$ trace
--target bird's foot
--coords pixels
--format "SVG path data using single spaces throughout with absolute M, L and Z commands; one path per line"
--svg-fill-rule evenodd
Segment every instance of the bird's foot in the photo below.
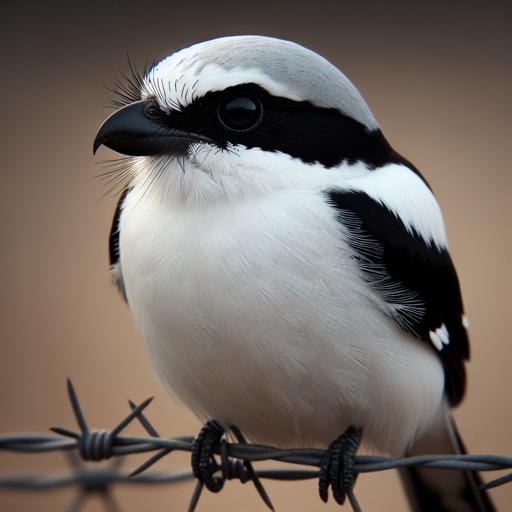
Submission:
M 351 426 L 339 437 L 330 445 L 326 454 L 320 464 L 319 485 L 319 494 L 321 499 L 327 503 L 329 486 L 332 488 L 332 493 L 335 500 L 340 505 L 344 503 L 347 494 L 351 492 L 355 482 L 356 476 L 353 470 L 355 461 L 355 456 L 361 441 L 362 435 L 362 428 Z
M 209 490 L 216 493 L 222 489 L 226 479 L 238 479 L 243 483 L 250 481 L 253 482 L 260 496 L 270 510 L 274 510 L 272 503 L 250 461 L 245 461 L 234 459 L 230 459 L 228 451 L 228 443 L 222 438 L 225 433 L 224 429 L 216 420 L 210 420 L 203 427 L 193 442 L 191 459 L 193 474 L 198 479 L 189 507 L 189 512 L 194 512 L 204 486 Z M 230 430 L 238 442 L 242 444 L 246 443 L 244 436 L 236 426 L 231 426 Z M 215 458 L 215 453 L 219 453 L 220 465 Z
M 203 427 L 195 439 L 193 445 L 191 455 L 191 461 L 193 473 L 198 480 L 205 485 L 208 490 L 215 493 L 220 491 L 224 484 L 224 479 L 222 475 L 214 476 L 221 469 L 214 457 L 214 451 L 218 447 L 225 430 L 219 423 L 214 420 L 209 420 Z

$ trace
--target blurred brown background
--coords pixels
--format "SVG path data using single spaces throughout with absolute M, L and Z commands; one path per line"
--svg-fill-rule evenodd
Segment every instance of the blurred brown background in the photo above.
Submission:
M 111 285 L 107 273 L 107 238 L 116 197 L 102 198 L 103 184 L 92 177 L 102 170 L 96 162 L 110 156 L 106 150 L 93 159 L 92 142 L 98 126 L 109 111 L 104 108 L 109 94 L 101 85 L 112 85 L 119 71 L 127 71 L 126 52 L 140 66 L 184 44 L 225 34 L 258 33 L 292 39 L 320 52 L 343 69 L 362 91 L 392 144 L 419 167 L 435 189 L 444 210 L 453 257 L 458 268 L 471 325 L 472 351 L 467 398 L 455 415 L 471 452 L 512 453 L 511 358 L 510 195 L 512 10 L 510 1 L 430 3 L 297 3 L 204 3 L 191 0 L 184 2 L 1 2 L 2 116 L 1 249 L 1 288 L 0 431 L 43 431 L 54 424 L 75 427 L 65 393 L 65 376 L 73 376 L 91 425 L 110 427 L 128 410 L 126 400 L 157 396 L 148 414 L 163 435 L 195 433 L 201 425 L 182 406 L 170 405 L 154 379 L 127 309 Z M 117 488 L 116 493 L 125 512 L 140 510 L 186 510 L 192 483 L 155 488 Z M 396 476 L 392 472 L 361 476 L 356 490 L 365 511 L 406 510 Z M 321 505 L 312 482 L 267 485 L 277 510 L 336 510 L 334 504 Z M 64 510 L 72 495 L 70 491 L 46 493 L 0 492 L 1 511 Z M 230 482 L 220 495 L 206 495 L 198 510 L 265 510 L 252 487 Z M 61 455 L 22 456 L 0 453 L 0 472 L 68 469 Z M 492 492 L 500 510 L 512 510 L 512 484 Z M 173 456 L 159 463 L 159 469 L 188 467 L 188 457 Z M 91 499 L 84 511 L 102 510 L 100 502 Z

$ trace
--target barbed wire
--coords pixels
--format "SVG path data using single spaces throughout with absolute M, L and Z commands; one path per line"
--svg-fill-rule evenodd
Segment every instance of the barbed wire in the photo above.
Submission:
M 173 472 L 145 471 L 173 451 L 193 452 L 195 437 L 189 435 L 170 438 L 161 437 L 143 412 L 153 399 L 148 399 L 137 405 L 129 400 L 131 412 L 111 430 L 90 429 L 84 415 L 72 382 L 68 378 L 68 395 L 80 430 L 56 427 L 50 429 L 54 433 L 21 433 L 0 435 L 0 450 L 33 453 L 63 451 L 67 453 L 72 472 L 64 474 L 0 475 L 0 488 L 24 490 L 48 490 L 74 485 L 80 488 L 69 506 L 69 512 L 77 512 L 90 494 L 99 494 L 103 499 L 107 511 L 116 512 L 120 509 L 111 492 L 113 486 L 121 484 L 140 485 L 156 485 L 180 482 L 195 477 L 192 471 Z M 220 464 L 214 464 L 211 475 L 216 485 L 214 492 L 220 491 L 226 480 L 236 479 L 243 483 L 252 482 L 266 505 L 274 511 L 272 503 L 261 482 L 262 479 L 294 481 L 319 478 L 321 464 L 328 450 L 303 448 L 283 449 L 270 446 L 247 443 L 237 428 L 232 431 L 238 442 L 229 442 L 224 438 L 211 449 L 220 458 Z M 395 457 L 368 455 L 355 457 L 353 469 L 354 476 L 364 473 L 416 466 L 431 468 L 477 471 L 492 471 L 512 469 L 512 456 L 492 454 L 426 455 L 408 457 Z M 122 471 L 122 457 L 132 454 L 153 453 L 151 457 L 132 471 Z M 306 466 L 310 468 L 254 469 L 251 463 L 270 460 L 295 465 Z M 122 431 L 137 418 L 148 436 L 123 435 Z M 196 509 L 205 482 L 198 480 L 192 496 L 188 510 L 192 512 Z M 481 489 L 490 489 L 512 481 L 512 473 L 495 479 L 483 485 Z M 354 512 L 362 512 L 352 488 L 347 491 L 348 500 Z M 112 458 L 113 462 L 109 465 L 84 465 L 84 461 L 104 461 Z

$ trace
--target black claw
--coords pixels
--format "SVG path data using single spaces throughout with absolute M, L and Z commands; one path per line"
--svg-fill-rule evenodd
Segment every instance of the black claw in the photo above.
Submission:
M 206 423 L 194 440 L 191 452 L 191 461 L 193 473 L 198 481 L 189 506 L 189 512 L 194 512 L 203 488 L 204 487 L 213 492 L 218 492 L 223 488 L 225 480 L 238 479 L 243 483 L 249 481 L 253 482 L 257 491 L 264 502 L 270 510 L 275 511 L 271 501 L 250 461 L 233 460 L 229 458 L 228 443 L 222 438 L 226 430 L 217 422 L 212 420 Z M 244 437 L 236 426 L 231 426 L 230 429 L 239 443 L 247 443 Z M 215 458 L 214 453 L 219 453 L 220 465 Z
M 328 452 L 323 458 L 320 464 L 319 469 L 319 495 L 321 499 L 326 504 L 328 500 L 328 495 L 329 481 L 328 477 L 330 472 L 331 460 Z
M 355 483 L 356 475 L 354 472 L 354 459 L 362 437 L 362 428 L 350 426 L 343 435 L 338 438 L 330 445 L 326 454 L 320 464 L 319 479 L 319 494 L 322 501 L 327 502 L 329 486 L 331 487 L 334 499 L 338 504 L 342 505 L 345 501 L 347 495 L 352 489 Z
M 224 479 L 222 476 L 218 477 L 213 476 L 220 468 L 214 457 L 214 452 L 218 445 L 225 431 L 223 427 L 216 421 L 210 419 L 203 427 L 195 439 L 193 444 L 191 456 L 191 463 L 194 476 L 207 487 L 208 490 L 215 493 L 220 491 L 224 484 Z

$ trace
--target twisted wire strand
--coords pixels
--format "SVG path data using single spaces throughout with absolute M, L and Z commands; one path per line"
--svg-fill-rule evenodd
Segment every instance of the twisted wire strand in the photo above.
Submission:
M 131 412 L 110 430 L 90 429 L 83 413 L 72 383 L 68 379 L 68 393 L 79 430 L 57 427 L 52 428 L 53 433 L 17 433 L 0 435 L 0 450 L 30 453 L 61 451 L 68 453 L 72 469 L 71 473 L 8 475 L 0 475 L 0 489 L 37 490 L 48 490 L 72 485 L 79 486 L 79 492 L 68 509 L 77 511 L 90 493 L 101 493 L 108 511 L 120 510 L 110 493 L 112 486 L 120 484 L 145 485 L 170 484 L 194 478 L 191 471 L 175 472 L 145 471 L 165 456 L 175 451 L 192 452 L 195 437 L 188 435 L 171 438 L 161 437 L 143 412 L 153 399 L 148 399 L 137 405 L 129 401 Z M 224 480 L 236 479 L 244 483 L 252 481 L 266 505 L 273 510 L 272 504 L 260 481 L 266 479 L 285 481 L 296 481 L 319 478 L 319 465 L 326 453 L 326 449 L 310 448 L 281 449 L 271 446 L 247 443 L 237 428 L 234 436 L 238 442 L 229 442 L 224 439 L 212 450 L 220 459 L 215 477 Z M 360 455 L 355 457 L 354 474 L 382 471 L 410 466 L 419 466 L 431 468 L 482 471 L 512 470 L 512 456 L 496 454 L 466 454 L 462 455 L 425 455 L 410 457 L 394 457 L 375 455 Z M 137 453 L 150 453 L 150 458 L 141 465 L 130 472 L 120 469 L 120 457 Z M 304 466 L 309 468 L 254 469 L 251 463 L 270 460 Z M 123 430 L 136 418 L 148 434 L 143 436 L 121 434 Z M 511 473 L 494 479 L 481 487 L 488 489 L 509 483 L 512 479 Z M 189 506 L 189 511 L 195 510 L 203 488 L 202 483 L 198 481 Z M 353 492 L 347 494 L 349 503 L 354 512 L 360 512 L 361 508 Z M 112 458 L 113 462 L 109 466 L 85 464 L 81 461 L 96 462 Z

